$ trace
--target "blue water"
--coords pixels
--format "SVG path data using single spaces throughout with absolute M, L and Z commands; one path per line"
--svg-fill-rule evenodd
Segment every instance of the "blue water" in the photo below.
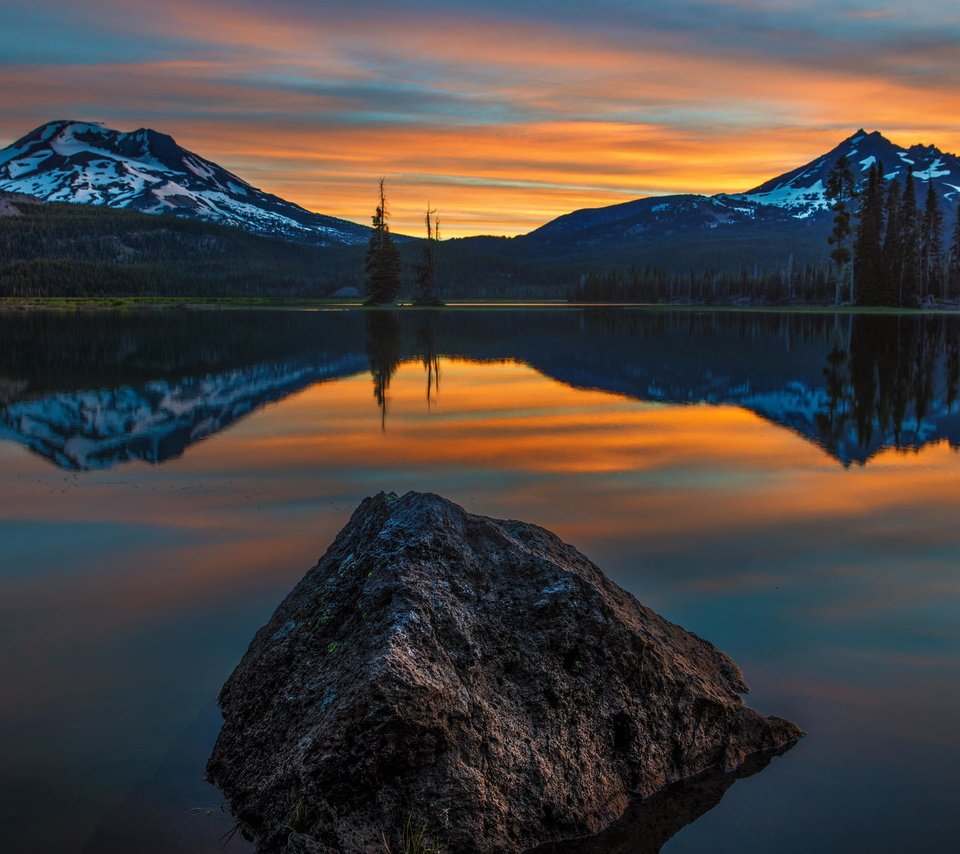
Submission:
M 216 695 L 255 632 L 324 549 L 362 498 L 381 489 L 438 491 L 475 512 L 544 524 L 578 547 L 640 600 L 731 654 L 746 674 L 753 707 L 797 721 L 809 733 L 793 750 L 728 788 L 718 804 L 674 835 L 665 852 L 951 851 L 960 796 L 960 493 L 959 318 L 533 309 L 443 312 L 232 312 L 0 316 L 0 816 L 5 852 L 220 851 L 233 822 L 201 772 L 217 730 Z M 224 850 L 248 850 L 236 835 Z

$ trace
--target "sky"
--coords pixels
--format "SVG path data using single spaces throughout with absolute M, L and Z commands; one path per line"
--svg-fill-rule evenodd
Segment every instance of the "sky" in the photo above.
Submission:
M 49 119 L 101 121 L 122 131 L 151 126 L 261 188 L 323 213 L 369 223 L 380 177 L 385 176 L 394 230 L 417 234 L 428 203 L 439 210 L 444 236 L 523 233 L 565 212 L 669 193 L 743 191 L 818 156 L 858 129 L 880 130 L 899 144 L 931 143 L 949 151 L 960 151 L 960 5 L 954 0 L 610 0 L 415 0 L 269 0 L 0 0 L 0 145 L 8 144 Z

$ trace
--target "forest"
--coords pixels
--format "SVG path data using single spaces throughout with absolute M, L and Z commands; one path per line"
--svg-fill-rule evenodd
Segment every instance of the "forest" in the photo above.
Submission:
M 756 246 L 731 240 L 719 254 L 716 243 L 698 242 L 695 236 L 642 247 L 620 247 L 560 256 L 521 239 L 483 237 L 430 242 L 395 234 L 397 298 L 422 299 L 425 243 L 430 253 L 430 278 L 436 299 L 563 299 L 582 302 L 628 302 L 715 305 L 819 305 L 844 304 L 912 306 L 954 304 L 960 296 L 960 224 L 945 228 L 945 214 L 928 198 L 918 205 L 913 179 L 886 181 L 872 170 L 865 192 L 856 195 L 843 175 L 838 176 L 832 203 L 833 230 L 828 237 L 829 219 L 804 242 L 784 253 L 782 241 L 767 240 Z M 367 288 L 370 259 L 368 246 L 324 248 L 251 234 L 243 230 L 176 217 L 61 203 L 44 204 L 16 197 L 17 215 L 0 216 L 0 296 L 13 298 L 76 297 L 203 297 L 325 298 L 342 292 L 360 296 Z

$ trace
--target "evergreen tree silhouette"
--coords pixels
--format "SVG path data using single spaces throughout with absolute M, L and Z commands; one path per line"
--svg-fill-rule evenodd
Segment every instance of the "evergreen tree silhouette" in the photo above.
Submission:
M 882 262 L 882 251 L 884 232 L 883 166 L 876 162 L 870 169 L 859 213 L 854 250 L 854 264 L 856 280 L 857 302 L 863 305 L 876 305 L 881 302 L 884 273 Z
M 833 248 L 830 256 L 836 267 L 835 296 L 835 304 L 840 305 L 844 292 L 852 292 L 853 285 L 850 275 L 849 268 L 852 255 L 849 245 L 852 228 L 851 221 L 852 215 L 851 208 L 856 196 L 856 182 L 849 162 L 845 155 L 841 155 L 828 176 L 826 195 L 832 202 L 831 208 L 834 212 L 834 226 L 828 241 Z
M 901 288 L 898 297 L 898 306 L 916 306 L 919 301 L 921 270 L 920 247 L 920 232 L 915 179 L 910 166 L 905 179 L 901 207 L 901 216 L 900 220 L 902 247 Z
M 949 287 L 948 298 L 956 299 L 960 298 L 960 205 L 958 208 L 950 251 L 949 274 Z
M 884 236 L 882 250 L 882 280 L 879 304 L 890 305 L 902 305 L 903 281 L 903 250 L 902 215 L 903 209 L 900 183 L 896 178 L 889 182 L 886 193 Z
M 943 215 L 940 207 L 938 195 L 932 177 L 928 182 L 920 235 L 921 275 L 921 301 L 937 296 L 947 299 L 946 281 L 943 275 Z
M 421 260 L 414 268 L 416 282 L 418 286 L 418 293 L 413 304 L 420 306 L 439 306 L 443 304 L 437 295 L 436 278 L 436 245 L 439 241 L 439 218 L 435 219 L 436 211 L 430 208 L 428 203 L 425 219 L 427 234 L 426 240 L 422 247 Z
M 370 236 L 366 259 L 366 282 L 367 304 L 387 304 L 396 301 L 401 288 L 400 275 L 401 263 L 399 251 L 389 230 L 387 205 L 385 197 L 385 180 L 381 178 L 379 184 L 379 202 L 372 220 L 373 231 Z

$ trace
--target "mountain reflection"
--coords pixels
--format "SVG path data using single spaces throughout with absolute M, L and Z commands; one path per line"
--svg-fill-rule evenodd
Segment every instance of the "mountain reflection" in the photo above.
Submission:
M 568 386 L 609 392 L 639 400 L 678 404 L 701 403 L 738 405 L 815 443 L 844 464 L 865 463 L 883 448 L 918 449 L 934 441 L 960 445 L 960 419 L 955 406 L 960 388 L 960 318 L 940 315 L 846 315 L 569 309 L 509 311 L 171 312 L 120 314 L 9 314 L 0 316 L 0 437 L 20 443 L 66 470 L 104 469 L 132 459 L 161 464 L 258 409 L 316 384 L 370 371 L 383 429 L 388 427 L 389 386 L 400 363 L 415 359 L 425 367 L 427 408 L 437 397 L 441 356 L 477 361 L 519 361 Z

